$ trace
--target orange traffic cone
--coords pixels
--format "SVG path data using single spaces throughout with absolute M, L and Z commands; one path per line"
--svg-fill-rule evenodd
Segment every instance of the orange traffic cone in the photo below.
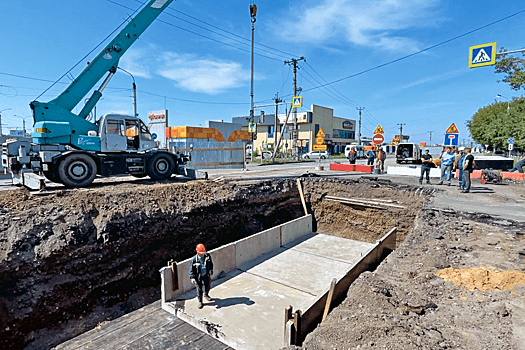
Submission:
M 481 180 L 481 184 L 485 184 L 486 183 L 485 179 L 485 175 L 483 174 L 482 173 Z

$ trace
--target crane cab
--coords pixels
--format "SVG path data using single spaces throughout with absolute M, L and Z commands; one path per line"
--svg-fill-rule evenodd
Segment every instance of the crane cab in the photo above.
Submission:
M 101 140 L 101 152 L 139 152 L 148 150 L 157 147 L 156 143 L 152 134 L 142 120 L 138 118 L 130 116 L 115 114 L 106 114 L 97 122 L 99 129 L 99 133 Z

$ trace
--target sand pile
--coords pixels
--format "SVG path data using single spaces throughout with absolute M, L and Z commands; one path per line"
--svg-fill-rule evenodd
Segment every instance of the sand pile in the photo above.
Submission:
M 525 285 L 525 273 L 511 270 L 499 272 L 497 271 L 491 271 L 481 267 L 475 268 L 457 269 L 450 267 L 437 272 L 436 275 L 447 281 L 451 281 L 457 286 L 465 285 L 468 289 L 472 291 L 476 289 L 483 291 L 495 290 L 512 289 L 517 285 Z

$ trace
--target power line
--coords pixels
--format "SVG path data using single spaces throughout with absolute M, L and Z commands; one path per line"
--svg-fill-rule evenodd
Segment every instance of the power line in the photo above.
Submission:
M 214 39 L 204 35 L 190 30 L 176 25 L 172 23 L 157 18 L 156 21 L 160 22 L 175 28 L 185 31 L 194 35 L 202 37 L 207 39 L 238 50 L 246 52 L 251 53 L 251 51 L 232 45 L 216 39 Z M 255 53 L 256 55 L 280 62 L 283 60 L 272 57 L 267 56 L 259 53 Z M 113 3 L 118 6 L 122 7 L 129 10 L 133 10 L 132 9 L 124 5 L 115 2 L 111 0 L 106 1 Z M 217 33 L 215 34 L 223 36 L 222 34 Z M 227 39 L 233 40 L 239 42 L 231 38 Z M 170 14 L 166 15 L 174 16 Z M 269 53 L 275 55 L 277 54 Z M 258 49 L 261 50 L 263 49 Z
M 493 25 L 501 22 L 525 12 L 525 9 L 513 14 L 480 27 L 452 38 L 431 46 L 419 51 L 402 57 L 388 62 L 383 64 L 378 65 L 355 74 L 350 75 L 336 80 L 304 91 L 304 92 L 309 91 L 340 82 L 363 74 L 395 63 L 430 50 L 463 37 Z

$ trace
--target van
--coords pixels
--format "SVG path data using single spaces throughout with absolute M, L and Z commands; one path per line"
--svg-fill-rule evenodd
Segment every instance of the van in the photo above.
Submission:
M 357 159 L 364 159 L 366 156 L 364 147 L 361 145 L 353 144 L 349 144 L 351 145 L 346 145 L 345 150 L 345 157 L 348 158 L 348 155 L 353 146 L 355 149 Z
M 409 163 L 413 163 L 417 164 L 421 163 L 421 154 L 420 147 L 413 143 L 398 143 L 396 151 L 396 163 L 398 164 L 404 162 Z

